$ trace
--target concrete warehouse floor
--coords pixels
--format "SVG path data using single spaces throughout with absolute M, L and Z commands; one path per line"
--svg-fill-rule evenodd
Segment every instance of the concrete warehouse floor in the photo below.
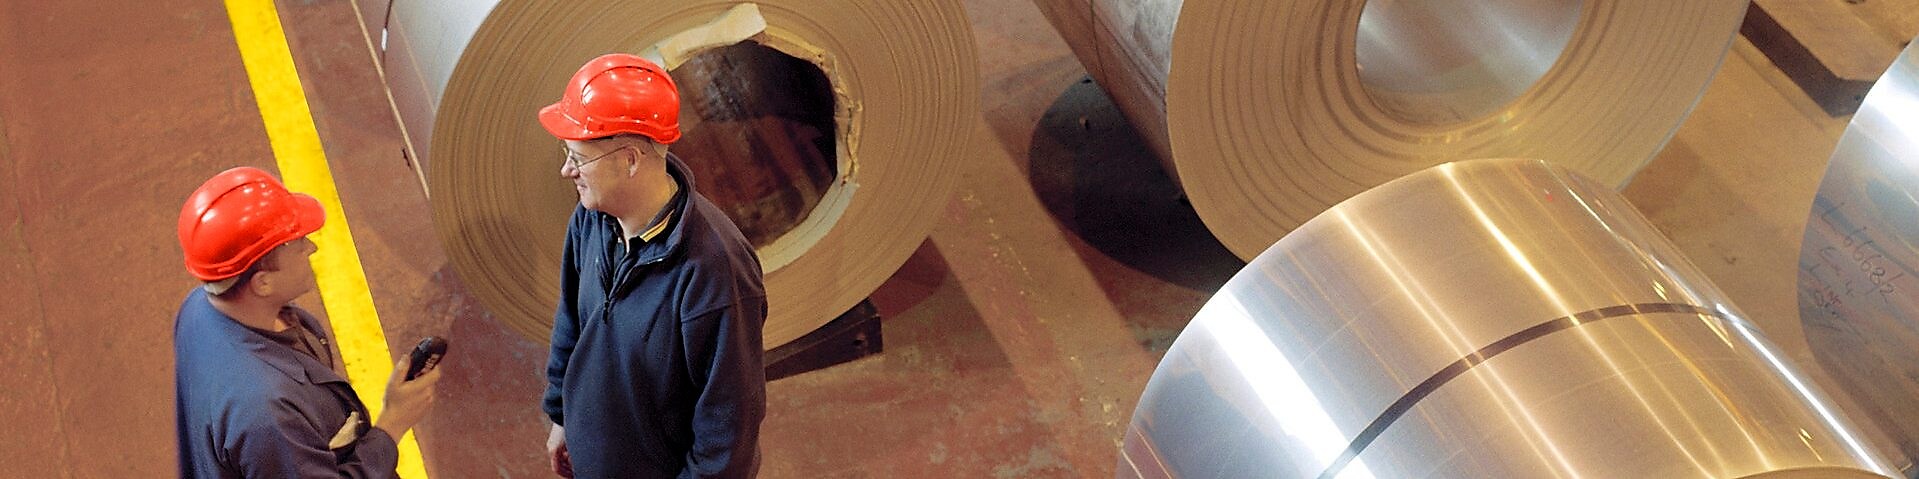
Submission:
M 885 354 L 771 383 L 763 441 L 766 477 L 1112 477 L 1121 431 L 1152 368 L 1189 317 L 1241 264 L 1210 237 L 1162 170 L 1038 12 L 1025 0 L 968 0 L 982 64 L 982 109 L 975 155 L 930 239 L 873 298 L 885 319 Z M 154 0 L 139 2 L 0 2 L 0 306 L 0 420 L 15 436 L 0 446 L 1 477 L 165 477 L 174 471 L 171 318 L 183 294 L 196 284 L 181 270 L 173 223 L 184 196 L 212 173 L 238 164 L 273 168 L 268 144 L 223 5 L 209 0 Z M 544 477 L 544 423 L 537 408 L 546 349 L 498 326 L 464 289 L 437 245 L 419 183 L 400 155 L 400 138 L 351 4 L 344 0 L 281 0 L 278 5 L 387 335 L 398 353 L 423 334 L 446 335 L 454 346 L 437 408 L 417 432 L 434 477 Z M 1797 319 L 1794 284 L 1798 244 L 1813 194 L 1846 119 L 1827 115 L 1743 38 L 1692 116 L 1625 193 L 1802 366 L 1821 378 Z M 300 302 L 322 314 L 317 296 Z

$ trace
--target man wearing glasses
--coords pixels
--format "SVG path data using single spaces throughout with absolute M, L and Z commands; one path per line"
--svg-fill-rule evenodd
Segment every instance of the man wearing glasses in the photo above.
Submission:
M 662 68 L 636 55 L 610 54 L 593 59 L 575 73 L 559 102 L 541 109 L 537 117 L 546 131 L 565 141 L 560 174 L 573 182 L 581 201 L 570 219 L 562 263 L 561 292 L 554 322 L 543 409 L 553 423 L 548 440 L 550 462 L 557 475 L 573 477 L 752 477 L 759 467 L 758 432 L 765 410 L 761 333 L 767 309 L 760 265 L 753 247 L 720 209 L 694 190 L 695 180 L 681 161 L 666 150 L 679 137 L 677 88 Z

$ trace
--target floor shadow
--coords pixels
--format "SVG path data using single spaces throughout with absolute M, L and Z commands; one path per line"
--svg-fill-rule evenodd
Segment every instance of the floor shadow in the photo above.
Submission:
M 881 354 L 767 383 L 767 417 L 761 430 L 765 453 L 762 475 L 774 477 L 915 477 L 937 469 L 938 475 L 984 476 L 1029 465 L 1034 454 L 1059 458 L 1065 450 L 1054 433 L 1055 423 L 1075 417 L 1037 400 L 1021 379 L 1023 374 L 1057 374 L 1033 371 L 1034 365 L 1015 365 L 991 327 L 990 309 L 976 306 L 938 247 L 931 241 L 924 243 L 899 271 L 871 297 L 882 313 L 886 350 Z M 1075 464 L 1051 464 L 1041 471 L 1065 477 Z
M 1035 126 L 1029 154 L 1029 180 L 1045 208 L 1068 230 L 1110 258 L 1162 280 L 1190 289 L 1212 291 L 1244 264 L 1210 234 L 1171 176 L 1102 90 L 1088 78 L 1065 89 Z
M 879 310 L 882 317 L 892 316 L 913 308 L 923 302 L 951 278 L 952 274 L 943 256 L 935 244 L 929 238 L 921 244 L 899 269 L 872 293 L 869 298 Z

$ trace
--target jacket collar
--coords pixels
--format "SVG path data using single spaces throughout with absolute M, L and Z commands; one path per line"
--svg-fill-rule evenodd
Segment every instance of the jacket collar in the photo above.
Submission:
M 696 221 L 691 215 L 695 181 L 690 169 L 675 155 L 670 152 L 666 154 L 666 168 L 668 173 L 679 185 L 678 191 L 665 207 L 672 209 L 667 230 L 652 240 L 635 245 L 639 263 L 644 264 L 655 262 L 677 253 L 682 248 L 687 228 L 683 227 L 690 221 Z M 615 240 L 620 237 L 616 233 Z
M 212 329 L 218 332 L 221 338 L 204 338 L 208 341 L 218 340 L 232 345 L 242 353 L 258 358 L 293 379 L 306 384 L 347 383 L 340 375 L 316 360 L 285 345 L 278 343 L 247 327 L 214 307 L 205 291 L 196 289 L 192 302 L 194 308 L 204 308 L 201 313 L 214 320 Z M 304 326 L 315 332 L 325 331 L 312 323 L 313 319 L 310 315 L 299 315 Z

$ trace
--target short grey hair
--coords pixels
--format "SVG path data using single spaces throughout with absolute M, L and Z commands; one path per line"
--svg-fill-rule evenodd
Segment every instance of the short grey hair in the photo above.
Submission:
M 631 133 L 622 133 L 595 140 L 596 141 L 611 141 L 618 147 L 625 146 L 632 146 L 645 152 L 649 152 L 654 156 L 663 157 L 668 149 L 668 145 L 658 142 L 647 136 Z

